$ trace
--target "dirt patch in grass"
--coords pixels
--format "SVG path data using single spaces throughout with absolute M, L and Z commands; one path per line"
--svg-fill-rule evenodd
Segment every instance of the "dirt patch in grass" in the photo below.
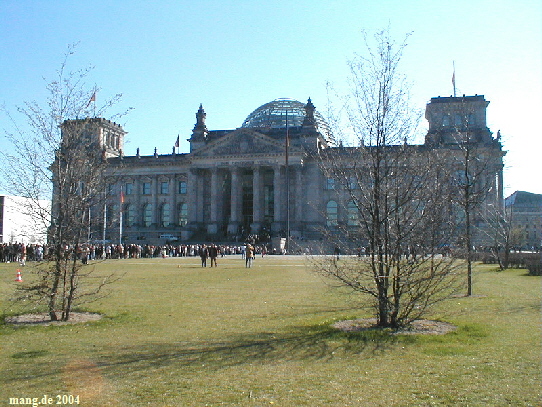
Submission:
M 33 314 L 27 314 L 5 318 L 6 323 L 14 325 L 37 325 L 41 326 L 56 325 L 61 325 L 83 323 L 97 321 L 101 319 L 102 315 L 96 313 L 78 312 L 71 312 L 69 321 L 51 321 L 50 317 L 47 313 Z
M 406 327 L 392 332 L 395 334 L 405 334 L 412 335 L 416 334 L 433 335 L 442 335 L 453 331 L 458 328 L 454 325 L 444 322 L 429 320 L 416 320 Z M 377 322 L 376 318 L 367 318 L 365 319 L 360 319 L 340 321 L 332 324 L 332 327 L 345 332 L 356 332 L 368 330 L 381 329 L 381 328 L 377 326 Z

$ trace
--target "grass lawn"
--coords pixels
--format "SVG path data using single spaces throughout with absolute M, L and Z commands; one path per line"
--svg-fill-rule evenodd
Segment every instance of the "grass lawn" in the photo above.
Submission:
M 458 325 L 457 331 L 441 336 L 390 335 L 384 332 L 341 333 L 329 328 L 332 321 L 371 316 L 360 309 L 360 297 L 332 287 L 310 271 L 302 257 L 278 257 L 257 258 L 252 269 L 246 269 L 239 255 L 219 260 L 219 267 L 202 269 L 197 258 L 169 259 L 112 260 L 97 265 L 99 272 L 127 272 L 122 280 L 114 285 L 112 295 L 98 302 L 87 304 L 83 310 L 102 313 L 105 317 L 101 321 L 77 325 L 16 327 L 0 324 L 0 405 L 9 405 L 9 398 L 37 398 L 67 395 L 79 396 L 79 406 L 244 406 L 541 406 L 541 278 L 527 276 L 525 270 L 495 272 L 493 267 L 480 266 L 475 270 L 473 298 L 460 297 L 444 304 L 434 317 Z M 22 311 L 7 300 L 15 285 L 16 264 L 0 264 L 0 303 L 4 316 Z M 23 278 L 30 278 L 28 267 L 23 270 Z

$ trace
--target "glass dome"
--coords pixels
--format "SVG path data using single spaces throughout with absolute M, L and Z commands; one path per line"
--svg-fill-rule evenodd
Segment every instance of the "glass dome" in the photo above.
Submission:
M 286 128 L 286 120 L 288 120 L 288 127 L 295 127 L 302 126 L 305 116 L 305 104 L 296 100 L 291 99 L 281 98 L 265 104 L 259 107 L 250 114 L 245 120 L 242 125 L 243 128 Z M 314 110 L 314 115 L 319 131 L 324 134 L 327 138 L 329 134 L 329 128 L 322 115 L 318 112 Z

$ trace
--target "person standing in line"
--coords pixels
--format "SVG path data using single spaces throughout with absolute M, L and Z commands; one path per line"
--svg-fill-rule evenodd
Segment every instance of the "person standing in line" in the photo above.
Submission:
M 218 249 L 217 246 L 214 244 L 208 248 L 208 252 L 211 263 L 210 267 L 213 267 L 213 263 L 216 268 L 217 266 Z
M 337 262 L 339 259 L 340 261 L 340 257 L 341 251 L 340 249 L 337 245 L 334 250 L 334 254 L 336 257 Z
M 202 267 L 206 267 L 206 265 L 208 254 L 208 250 L 206 246 L 205 245 L 201 245 L 199 249 L 199 255 L 201 259 L 202 265 Z

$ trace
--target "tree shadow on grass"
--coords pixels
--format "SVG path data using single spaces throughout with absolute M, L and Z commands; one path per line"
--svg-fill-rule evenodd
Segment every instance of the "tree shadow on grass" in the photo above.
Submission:
M 218 369 L 244 365 L 268 365 L 290 361 L 330 361 L 335 358 L 373 358 L 392 348 L 400 339 L 386 330 L 373 329 L 357 332 L 343 332 L 329 326 L 292 327 L 287 333 L 275 333 L 267 332 L 242 335 L 219 341 L 152 342 L 130 346 L 123 346 L 100 349 L 92 359 L 92 366 L 100 369 L 104 374 L 116 376 L 145 375 L 153 370 L 170 369 L 187 369 L 193 371 L 200 369 Z M 47 365 L 39 365 L 25 376 L 25 380 L 57 375 L 61 372 L 56 368 L 49 369 Z M 82 363 L 74 374 L 86 374 L 86 365 Z M 5 377 L 3 381 L 6 385 L 21 378 Z
M 201 341 L 170 343 L 151 343 L 118 349 L 100 358 L 98 365 L 107 370 L 132 371 L 156 369 L 167 367 L 204 367 L 223 368 L 246 364 L 271 364 L 285 361 L 306 360 L 326 361 L 337 357 L 360 356 L 372 357 L 385 351 L 391 347 L 398 341 L 397 337 L 384 330 L 369 330 L 353 333 L 339 332 L 333 328 L 300 327 L 288 333 L 261 333 L 232 338 L 218 342 Z

